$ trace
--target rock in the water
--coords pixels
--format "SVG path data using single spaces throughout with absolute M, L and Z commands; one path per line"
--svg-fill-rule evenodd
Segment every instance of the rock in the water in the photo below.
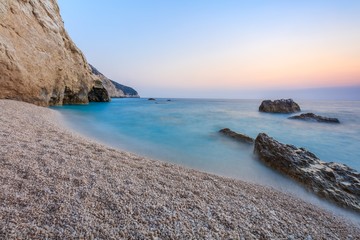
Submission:
M 225 129 L 221 129 L 219 132 L 236 140 L 245 143 L 253 143 L 254 141 L 254 139 L 246 135 L 240 134 L 233 131 L 228 128 L 223 128 Z
M 313 121 L 329 123 L 340 123 L 340 121 L 336 118 L 332 118 L 320 116 L 313 113 L 306 113 L 304 114 L 297 115 L 295 116 L 289 117 L 289 119 L 296 119 L 309 121 Z
M 264 100 L 259 107 L 259 111 L 261 112 L 276 113 L 292 113 L 301 111 L 301 110 L 298 104 L 291 99 L 283 99 L 279 100 L 273 100 L 275 101 L 268 100 Z
M 264 133 L 260 133 L 255 140 L 255 146 L 254 150 L 258 155 L 261 160 L 271 167 L 285 174 L 303 184 L 320 196 L 330 200 L 344 207 L 353 209 L 360 212 L 360 173 L 343 164 L 329 162 L 331 163 L 324 162 L 317 158 L 313 153 L 309 152 L 303 148 L 296 148 L 295 146 L 283 144 L 275 140 Z
M 107 91 L 108 91 L 110 97 L 113 98 L 139 98 L 137 91 L 132 88 L 118 83 L 108 78 L 100 72 L 93 66 L 90 63 L 89 65 L 92 71 L 92 73 L 99 77 L 102 81 L 102 83 Z
M 63 20 L 60 15 L 58 5 L 55 0 L 30 0 L 1 0 L 0 6 L 0 98 L 19 100 L 43 106 L 67 104 L 72 103 L 88 103 L 88 92 L 93 88 L 95 81 L 99 79 L 92 74 L 85 57 L 72 41 L 64 28 Z
M 153 98 L 148 98 L 149 101 L 155 101 L 157 99 Z

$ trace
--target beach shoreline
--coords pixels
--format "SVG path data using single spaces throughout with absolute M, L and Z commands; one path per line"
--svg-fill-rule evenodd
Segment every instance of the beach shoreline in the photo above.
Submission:
M 273 189 L 254 184 L 189 169 L 176 165 L 149 159 L 102 145 L 69 130 L 61 120 L 58 112 L 26 103 L 9 100 L 0 100 L 1 186 L 0 197 L 2 201 L 0 208 L 0 238 L 68 238 L 75 237 L 92 238 L 186 238 L 217 238 L 254 239 L 287 238 L 300 239 L 309 236 L 313 238 L 354 239 L 360 235 L 360 227 L 306 202 Z

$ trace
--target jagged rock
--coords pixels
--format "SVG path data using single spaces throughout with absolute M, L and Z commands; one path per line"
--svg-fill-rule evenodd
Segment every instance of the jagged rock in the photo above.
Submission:
M 149 101 L 155 101 L 157 99 L 153 98 L 148 98 Z
M 85 57 L 72 41 L 65 30 L 56 0 L 2 0 L 0 3 L 0 64 L 0 98 L 19 100 L 43 106 L 67 104 L 72 103 L 88 103 L 88 92 L 93 88 L 95 82 L 98 78 L 92 74 Z
M 283 99 L 279 100 L 273 100 L 275 101 L 268 100 L 264 100 L 259 107 L 259 111 L 261 112 L 278 113 L 292 113 L 301 111 L 301 110 L 298 104 L 291 99 Z
M 261 160 L 271 167 L 296 180 L 304 185 L 320 196 L 330 200 L 344 207 L 356 210 L 356 211 L 360 212 L 360 173 L 343 164 L 329 162 L 331 163 L 324 162 L 319 159 L 312 153 L 303 148 L 297 148 L 292 145 L 285 145 L 275 140 L 264 133 L 260 133 L 255 140 L 255 146 L 254 150 L 258 155 Z
M 223 128 L 225 129 L 221 129 L 219 132 L 226 136 L 230 137 L 240 142 L 245 143 L 253 143 L 254 141 L 254 139 L 246 135 L 237 133 L 233 131 L 228 128 Z
M 132 88 L 118 83 L 108 78 L 100 72 L 93 66 L 90 63 L 89 65 L 92 71 L 92 73 L 99 77 L 102 81 L 102 83 L 107 91 L 108 91 L 110 97 L 113 98 L 138 98 L 139 96 L 137 92 L 137 91 Z
M 306 113 L 304 114 L 297 115 L 295 116 L 289 117 L 289 119 L 296 119 L 310 121 L 324 122 L 329 123 L 340 123 L 340 121 L 336 118 L 330 118 L 317 115 L 313 113 Z

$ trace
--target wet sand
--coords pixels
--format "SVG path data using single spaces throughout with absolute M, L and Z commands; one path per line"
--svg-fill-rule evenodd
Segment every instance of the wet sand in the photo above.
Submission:
M 0 239 L 42 239 L 46 238 L 55 239 L 91 238 L 106 239 L 146 239 L 150 238 L 171 239 L 292 239 L 305 239 L 310 236 L 314 239 L 359 239 L 360 229 L 348 222 L 308 203 L 270 188 L 205 173 L 160 161 L 152 160 L 129 153 L 113 149 L 80 136 L 63 127 L 58 113 L 52 110 L 25 103 L 0 99 Z

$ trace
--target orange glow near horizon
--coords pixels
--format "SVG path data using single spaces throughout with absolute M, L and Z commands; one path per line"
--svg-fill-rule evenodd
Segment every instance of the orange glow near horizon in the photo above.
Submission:
M 339 30 L 339 36 L 327 35 L 298 37 L 287 34 L 279 36 L 271 34 L 263 36 L 256 35 L 240 42 L 234 41 L 224 45 L 210 44 L 195 48 L 189 48 L 182 52 L 171 53 L 167 52 L 145 60 L 142 69 L 136 73 L 146 82 L 152 85 L 162 86 L 166 85 L 170 87 L 181 88 L 185 85 L 195 88 L 211 88 L 215 89 L 220 87 L 237 89 L 256 88 L 306 88 L 329 87 L 360 85 L 360 36 L 360 32 L 353 35 L 353 38 L 349 38 L 344 30 Z M 129 72 L 136 71 L 135 68 Z
M 194 87 L 218 87 L 223 86 L 237 88 L 276 87 L 288 87 L 292 88 L 345 86 L 360 85 L 360 53 L 357 55 L 349 52 L 333 51 L 325 49 L 318 49 L 313 51 L 310 49 L 302 49 L 303 51 L 294 51 L 294 49 L 283 49 L 282 52 L 268 51 L 259 50 L 254 50 L 251 54 L 247 53 L 244 58 L 240 53 L 236 52 L 232 54 L 222 55 L 213 54 L 211 57 L 207 56 L 201 58 L 191 57 L 175 63 L 163 63 L 164 68 L 158 73 L 150 63 L 151 72 L 147 72 L 147 76 L 156 76 L 156 78 L 149 78 L 149 82 L 160 85 L 171 80 L 171 85 L 180 87 L 185 83 L 191 84 Z

